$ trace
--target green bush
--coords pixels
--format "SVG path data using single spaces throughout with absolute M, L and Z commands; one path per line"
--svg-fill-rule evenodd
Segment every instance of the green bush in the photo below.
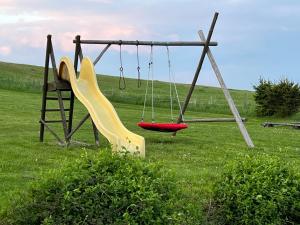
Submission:
M 297 112 L 299 108 L 300 104 L 300 89 L 299 85 L 293 82 L 286 79 L 281 80 L 278 84 L 273 83 L 260 78 L 258 86 L 254 86 L 255 92 L 254 96 L 256 104 L 256 111 L 258 116 L 270 116 L 274 115 L 281 116 L 289 116 Z
M 254 97 L 256 104 L 256 111 L 257 115 L 262 116 L 269 116 L 274 115 L 275 111 L 275 105 L 273 101 L 272 103 L 273 88 L 273 84 L 269 81 L 263 80 L 265 79 L 260 79 L 259 81 L 259 85 L 255 86 L 254 85 L 255 93 Z
M 215 215 L 222 224 L 281 224 L 300 224 L 300 183 L 299 174 L 295 174 L 285 163 L 276 158 L 270 157 L 266 155 L 251 157 L 248 156 L 242 160 L 228 165 L 220 180 L 216 184 L 214 190 L 214 201 L 216 208 Z
M 83 157 L 75 163 L 70 164 L 65 168 L 60 170 L 52 171 L 34 185 L 26 196 L 24 195 L 14 202 L 10 208 L 2 216 L 2 220 L 6 224 L 34 225 L 37 224 L 51 225 L 68 224 L 107 224 L 186 224 L 185 211 L 178 203 L 180 196 L 176 189 L 175 185 L 171 178 L 156 164 L 147 163 L 142 160 L 134 158 L 126 154 L 122 156 L 105 151 L 96 157 L 88 156 Z

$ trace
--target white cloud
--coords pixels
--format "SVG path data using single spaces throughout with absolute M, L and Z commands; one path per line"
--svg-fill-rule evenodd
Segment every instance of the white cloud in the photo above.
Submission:
M 12 0 L 0 0 L 0 5 L 3 7 L 7 6 L 11 6 L 12 5 L 14 1 Z
M 99 3 L 103 3 L 108 4 L 113 3 L 113 0 L 85 0 L 88 2 Z
M 37 15 L 27 13 L 12 15 L 14 14 L 10 14 L 2 13 L 4 14 L 0 14 L 0 24 L 11 24 L 16 23 L 33 22 L 40 21 L 45 19 L 44 17 Z
M 44 54 L 46 38 L 46 34 L 53 34 L 54 49 L 62 54 L 73 54 L 74 48 L 72 41 L 77 34 L 81 35 L 82 39 L 118 39 L 147 40 L 199 40 L 197 33 L 198 29 L 203 29 L 206 35 L 209 28 L 214 11 L 219 11 L 220 15 L 212 39 L 219 42 L 219 46 L 213 49 L 225 71 L 233 77 L 238 73 L 233 71 L 239 71 L 254 80 L 261 72 L 262 68 L 269 73 L 273 67 L 272 62 L 275 56 L 289 47 L 298 54 L 299 48 L 295 45 L 291 47 L 291 43 L 296 43 L 296 39 L 299 35 L 300 29 L 297 23 L 300 18 L 300 2 L 293 0 L 282 1 L 234 0 L 226 0 L 222 1 L 216 0 L 207 1 L 201 0 L 153 0 L 149 1 L 127 0 L 67 0 L 63 1 L 53 0 L 0 0 L 0 37 L 1 55 L 7 55 L 7 59 L 24 58 L 23 64 L 29 59 L 24 52 L 35 51 L 31 58 L 40 57 L 28 63 L 36 63 Z M 100 46 L 84 45 L 84 52 L 92 55 L 99 51 Z M 136 50 L 134 46 L 121 48 L 124 52 L 134 54 Z M 287 57 L 282 60 L 282 68 L 292 68 Z M 186 64 L 190 65 L 190 61 L 183 59 L 180 66 Z M 112 47 L 116 56 L 120 46 Z M 146 48 L 141 48 L 141 55 L 148 53 Z M 235 64 L 239 68 L 228 68 L 231 63 Z M 178 48 L 177 55 L 184 54 L 182 49 Z M 283 44 L 277 45 L 285 39 L 290 41 Z M 17 55 L 13 58 L 12 49 L 8 46 L 13 46 L 13 52 Z M 269 57 L 270 65 L 265 64 Z M 17 50 L 22 48 L 21 55 Z M 230 79 L 231 84 L 237 81 Z M 194 72 L 187 68 L 190 74 Z
M 10 46 L 0 46 L 0 54 L 4 56 L 6 56 L 10 54 L 11 54 L 11 50 Z
M 247 0 L 227 0 L 227 3 L 235 5 L 240 4 L 248 3 L 251 1 Z

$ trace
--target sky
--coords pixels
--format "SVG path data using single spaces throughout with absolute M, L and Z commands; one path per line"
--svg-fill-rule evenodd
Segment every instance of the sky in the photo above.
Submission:
M 212 0 L 208 1 L 198 0 L 150 0 L 146 1 L 130 0 L 66 0 L 62 1 L 52 0 L 0 0 L 0 61 L 28 64 L 43 66 L 45 55 L 46 36 L 51 33 L 57 62 L 61 56 L 74 57 L 74 45 L 72 41 L 77 34 L 83 39 L 143 40 L 164 41 L 198 41 L 199 37 L 197 33 L 200 28 L 207 35 L 214 12 L 219 12 L 219 17 L 211 40 L 219 42 L 217 47 L 210 47 L 228 88 L 253 90 L 253 85 L 258 83 L 260 77 L 276 82 L 283 78 L 287 78 L 295 82 L 300 82 L 300 0 Z M 172 70 L 177 82 L 186 83 L 191 83 L 201 53 L 202 47 L 170 47 Z M 109 49 L 96 67 L 97 73 L 115 75 L 119 76 L 120 60 L 119 46 L 114 46 Z M 165 47 L 154 47 L 154 79 L 168 81 L 167 53 Z M 135 46 L 123 46 L 121 53 L 125 77 L 137 77 L 137 63 Z M 212 86 L 219 86 L 208 60 L 206 59 L 197 84 Z M 141 74 L 142 78 L 147 79 L 147 67 L 149 59 L 150 47 L 139 47 Z M 83 54 L 94 59 L 104 46 L 96 45 L 83 45 Z

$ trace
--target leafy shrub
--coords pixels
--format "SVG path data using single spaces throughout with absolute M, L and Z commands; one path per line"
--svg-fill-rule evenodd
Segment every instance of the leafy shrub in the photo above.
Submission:
M 272 105 L 273 85 L 270 81 L 263 80 L 265 79 L 261 79 L 259 80 L 259 84 L 258 86 L 254 86 L 255 92 L 254 98 L 255 98 L 256 105 L 256 109 L 257 115 L 262 116 L 269 116 L 274 115 L 275 111 L 275 106 L 274 102 Z
M 255 92 L 256 109 L 257 115 L 262 116 L 270 116 L 274 115 L 283 116 L 289 116 L 297 112 L 299 108 L 300 104 L 300 89 L 299 85 L 293 82 L 286 79 L 281 80 L 277 85 L 269 81 L 262 79 L 258 80 L 260 85 L 254 86 Z
M 287 165 L 275 158 L 263 155 L 261 156 L 251 157 L 247 156 L 245 159 L 229 165 L 216 185 L 214 189 L 214 200 L 216 208 L 215 216 L 224 224 L 287 224 L 299 224 L 300 220 L 300 182 L 299 175 L 290 170 Z
M 122 156 L 106 152 L 101 152 L 97 157 L 85 156 L 60 171 L 51 171 L 48 175 L 33 186 L 27 195 L 18 199 L 2 217 L 6 224 L 23 224 L 29 225 L 42 224 L 46 225 L 73 224 L 144 224 L 185 224 L 184 219 L 184 209 L 178 206 L 177 202 L 180 198 L 173 182 L 157 164 L 151 164 L 135 158 L 126 154 Z

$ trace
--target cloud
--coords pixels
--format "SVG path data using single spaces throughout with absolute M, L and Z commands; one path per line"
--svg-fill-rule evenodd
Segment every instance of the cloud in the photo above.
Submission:
M 44 19 L 42 16 L 34 15 L 34 13 L 26 13 L 14 15 L 3 13 L 4 14 L 0 14 L 0 24 L 12 24 L 25 22 L 29 22 L 40 21 Z
M 227 0 L 226 2 L 230 4 L 235 5 L 248 3 L 251 1 L 247 0 Z
M 0 5 L 3 7 L 7 6 L 11 6 L 14 2 L 13 0 L 0 0 Z
M 11 54 L 11 47 L 9 46 L 0 46 L 0 53 L 1 55 L 6 56 L 10 54 Z
M 14 19 L 10 19 L 5 23 L 4 21 L 0 29 L 0 35 L 3 37 L 7 37 L 7 42 L 16 45 L 27 45 L 28 47 L 39 48 L 44 47 L 47 34 L 53 34 L 53 39 L 60 49 L 66 52 L 74 50 L 74 45 L 72 41 L 75 37 L 75 35 L 80 34 L 85 39 L 121 39 L 119 38 L 128 39 L 133 38 L 138 31 L 138 28 L 131 25 L 121 26 L 112 21 L 110 22 L 106 16 L 85 15 L 79 18 L 73 15 L 69 16 L 60 15 L 49 13 L 51 14 L 41 20 L 31 21 L 21 20 L 23 21 L 18 20 L 19 16 Z M 140 34 L 144 32 L 141 30 Z M 99 24 L 102 24 L 100 28 Z M 95 28 L 99 27 L 99 29 Z
M 177 17 L 181 9 L 171 5 L 167 8 L 164 8 L 169 1 L 160 2 L 158 8 L 158 2 L 154 1 L 141 2 L 133 0 L 126 1 L 100 0 L 94 0 L 84 1 L 80 0 L 57 2 L 59 1 L 31 0 L 26 1 L 16 0 L 5 0 L 6 5 L 10 7 L 8 10 L 0 10 L 0 35 L 10 37 L 6 39 L 6 44 L 22 45 L 34 48 L 43 48 L 45 45 L 46 34 L 53 34 L 53 38 L 56 48 L 65 52 L 73 51 L 74 47 L 72 41 L 76 34 L 80 34 L 83 39 L 110 39 L 169 40 L 181 40 L 183 36 L 176 32 L 175 33 Z M 124 50 L 133 53 L 132 48 L 124 48 Z M 92 52 L 92 47 L 87 45 L 86 49 Z M 180 1 L 175 1 L 176 4 L 185 5 Z M 191 0 L 192 7 L 195 3 Z M 186 22 L 182 20 L 182 25 Z M 174 13 L 167 14 L 172 11 Z
M 88 2 L 99 3 L 103 4 L 102 3 L 108 4 L 112 4 L 113 2 L 113 0 L 85 0 Z
M 73 54 L 75 45 L 71 42 L 78 33 L 83 39 L 150 40 L 174 41 L 187 40 L 194 41 L 199 40 L 197 32 L 200 28 L 207 34 L 214 11 L 221 12 L 212 39 L 219 42 L 219 46 L 212 49 L 220 65 L 220 68 L 224 68 L 224 77 L 230 76 L 229 83 L 236 87 L 241 86 L 234 77 L 243 74 L 252 83 L 262 72 L 270 74 L 276 69 L 280 72 L 285 68 L 293 68 L 292 61 L 285 58 L 280 62 L 281 67 L 272 64 L 277 55 L 283 55 L 294 52 L 292 59 L 297 60 L 299 49 L 296 45 L 300 30 L 297 23 L 300 18 L 300 2 L 292 0 L 283 1 L 275 0 L 260 1 L 256 0 L 226 0 L 222 1 L 216 0 L 207 1 L 201 0 L 153 0 L 149 1 L 127 0 L 67 0 L 63 1 L 53 0 L 0 0 L 0 42 L 2 58 L 9 60 L 19 60 L 23 63 L 42 63 L 44 55 L 47 34 L 52 34 L 55 51 L 62 55 Z M 184 66 L 190 65 L 192 60 L 197 61 L 200 49 L 190 48 L 186 51 L 182 48 L 175 48 L 177 54 L 185 57 L 176 63 L 182 67 L 183 74 L 193 74 L 193 70 Z M 101 48 L 100 46 L 84 45 L 84 53 L 95 56 Z M 135 58 L 136 47 L 122 47 L 125 56 Z M 113 57 L 118 58 L 119 46 L 113 46 L 108 53 Z M 141 56 L 148 56 L 148 48 L 140 47 Z M 192 78 L 184 76 L 180 79 L 188 81 Z M 113 64 L 113 60 L 107 60 L 105 65 Z M 35 52 L 28 58 L 28 52 Z M 15 57 L 12 57 L 12 49 L 12 45 Z M 127 60 L 135 65 L 134 61 Z M 236 67 L 231 67 L 232 63 Z M 116 65 L 111 65 L 112 69 Z M 282 40 L 291 40 L 286 42 Z

